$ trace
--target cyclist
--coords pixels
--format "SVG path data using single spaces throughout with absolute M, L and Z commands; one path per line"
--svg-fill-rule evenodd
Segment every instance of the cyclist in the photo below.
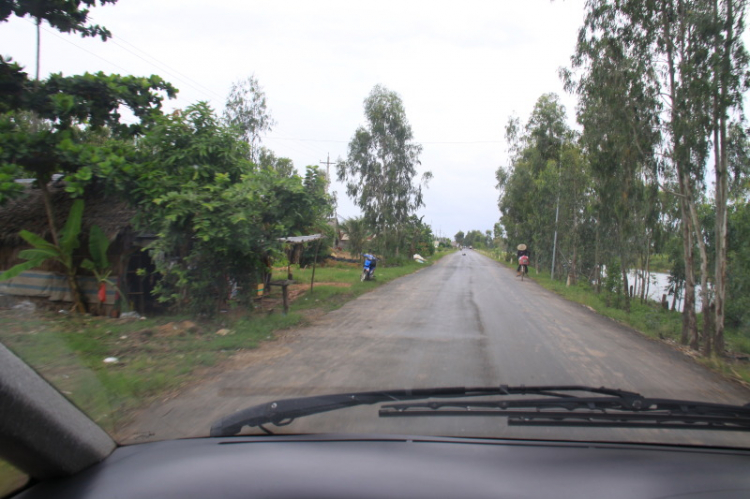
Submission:
M 529 250 L 525 244 L 519 244 L 517 247 L 517 257 L 519 263 L 517 269 L 517 276 L 521 276 L 521 272 L 523 269 L 524 274 L 528 274 Z

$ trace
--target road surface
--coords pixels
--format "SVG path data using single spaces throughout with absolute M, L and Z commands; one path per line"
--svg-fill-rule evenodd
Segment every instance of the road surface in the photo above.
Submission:
M 571 384 L 609 387 L 635 391 L 651 397 L 681 398 L 743 404 L 750 401 L 749 391 L 719 377 L 668 346 L 652 340 L 576 304 L 567 301 L 528 280 L 521 282 L 513 271 L 469 249 L 446 256 L 436 264 L 374 290 L 313 322 L 310 326 L 282 333 L 278 340 L 264 344 L 261 348 L 236 355 L 220 374 L 186 390 L 171 400 L 156 402 L 119 433 L 121 442 L 128 443 L 207 434 L 212 421 L 248 406 L 280 398 L 327 393 L 448 386 L 545 385 Z M 604 440 L 626 440 L 732 444 L 738 438 L 735 434 L 716 432 L 641 430 L 530 428 L 508 427 L 504 418 L 378 418 L 376 407 L 365 406 L 300 419 L 282 431 L 297 432 L 357 432 L 529 438 L 574 438 Z

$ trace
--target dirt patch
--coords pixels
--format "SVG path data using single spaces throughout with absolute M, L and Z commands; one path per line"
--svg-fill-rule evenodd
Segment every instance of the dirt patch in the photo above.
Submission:
M 282 301 L 281 291 L 274 291 L 273 295 L 269 296 L 265 296 L 261 299 L 255 301 L 255 309 L 269 313 L 276 309 L 282 308 Z M 309 283 L 298 283 L 288 286 L 288 297 L 289 303 L 292 303 L 300 298 L 308 292 L 310 288 Z M 325 286 L 343 288 L 350 288 L 353 283 L 345 282 L 316 282 L 314 287 Z
M 178 336 L 183 336 L 187 333 L 195 333 L 199 331 L 199 327 L 194 322 L 187 320 L 183 321 L 177 322 L 170 322 L 155 328 L 155 334 L 163 337 Z

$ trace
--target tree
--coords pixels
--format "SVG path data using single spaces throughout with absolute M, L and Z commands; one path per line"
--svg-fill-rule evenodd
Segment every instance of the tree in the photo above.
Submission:
M 249 161 L 249 146 L 236 129 L 223 123 L 206 103 L 198 103 L 187 108 L 184 112 L 162 117 L 137 144 L 133 159 L 127 168 L 121 168 L 113 182 L 130 201 L 139 207 L 138 227 L 160 236 L 148 248 L 161 277 L 156 289 L 160 301 L 177 309 L 210 316 L 226 306 L 230 296 L 250 307 L 255 285 L 264 278 L 274 258 L 281 255 L 281 244 L 277 238 L 323 231 L 331 211 L 325 176 L 317 167 L 308 167 L 304 178 L 296 174 L 288 175 L 273 168 L 260 168 Z
M 594 0 L 589 2 L 585 25 L 581 30 L 573 67 L 585 67 L 589 77 L 595 77 L 592 68 L 601 67 L 593 87 L 602 95 L 612 83 L 620 81 L 632 86 L 611 97 L 621 115 L 620 123 L 628 123 L 635 139 L 637 130 L 644 128 L 644 112 L 657 117 L 658 121 L 651 120 L 654 135 L 661 133 L 660 150 L 649 151 L 646 143 L 634 139 L 630 142 L 644 157 L 657 153 L 660 179 L 679 200 L 682 234 L 685 286 L 683 341 L 698 349 L 699 339 L 694 308 L 695 281 L 693 265 L 695 249 L 699 251 L 703 319 L 703 350 L 707 355 L 714 345 L 720 354 L 723 350 L 723 332 L 727 255 L 729 182 L 732 152 L 732 115 L 742 117 L 743 92 L 748 86 L 748 55 L 738 34 L 744 31 L 745 0 L 664 0 L 656 2 L 645 0 Z M 713 147 L 715 182 L 713 223 L 701 218 L 700 207 L 706 188 L 706 170 L 710 147 Z M 603 60 L 629 62 L 625 65 L 602 64 Z M 715 263 L 713 273 L 708 266 L 712 254 Z M 709 293 L 709 284 L 713 280 L 713 294 Z M 634 71 L 629 71 L 633 63 L 639 64 Z
M 338 180 L 347 182 L 347 193 L 362 210 L 365 221 L 374 229 L 377 239 L 381 242 L 384 254 L 395 246 L 395 253 L 398 254 L 399 233 L 411 214 L 423 205 L 422 184 L 426 184 L 433 175 L 428 171 L 423 174 L 421 183 L 415 185 L 413 181 L 417 174 L 416 169 L 422 149 L 421 145 L 412 142 L 413 136 L 412 130 L 407 120 L 402 100 L 396 93 L 377 84 L 363 103 L 367 125 L 358 127 L 349 145 L 347 160 L 337 164 Z
M 264 147 L 260 147 L 257 162 L 261 168 L 272 169 L 276 170 L 280 174 L 286 176 L 291 176 L 295 173 L 295 169 L 292 160 L 288 158 L 279 158 L 270 150 Z
M 465 235 L 463 231 L 460 231 L 455 234 L 454 238 L 455 242 L 459 245 L 464 246 L 464 241 Z
M 348 236 L 348 245 L 349 253 L 353 255 L 357 255 L 358 259 L 362 255 L 367 239 L 367 227 L 364 221 L 361 217 L 356 217 L 354 218 L 345 219 L 341 226 L 343 230 Z
M 90 7 L 97 5 L 114 4 L 119 0 L 70 0 L 62 1 L 46 0 L 0 0 L 0 22 L 6 22 L 11 15 L 20 17 L 31 16 L 38 21 L 45 20 L 54 28 L 65 33 L 73 32 L 85 36 L 99 36 L 105 41 L 111 34 L 106 28 L 96 25 L 87 25 L 89 10 L 81 6 Z
M 539 268 L 542 263 L 553 262 L 553 251 L 557 250 L 557 256 L 566 249 L 573 261 L 577 261 L 577 243 L 583 209 L 587 202 L 588 176 L 585 161 L 576 140 L 576 136 L 567 125 L 565 110 L 556 94 L 543 94 L 537 101 L 526 124 L 522 128 L 518 117 L 510 117 L 506 126 L 506 137 L 511 155 L 509 167 L 498 167 L 495 175 L 500 196 L 498 201 L 503 229 L 497 234 L 504 234 L 511 248 L 521 243 L 533 248 L 534 267 Z M 556 275 L 561 275 L 561 258 L 554 259 Z M 568 227 L 573 229 L 562 231 L 560 227 Z
M 61 247 L 47 185 L 54 173 L 66 174 L 67 188 L 74 197 L 82 194 L 84 186 L 93 179 L 95 170 L 108 171 L 124 160 L 117 148 L 113 148 L 100 139 L 106 135 L 130 138 L 140 134 L 160 113 L 163 92 L 169 97 L 176 95 L 176 89 L 157 76 L 146 78 L 98 73 L 67 77 L 55 73 L 42 81 L 31 81 L 20 66 L 0 58 L 0 83 L 4 90 L 0 97 L 0 202 L 19 192 L 14 180 L 20 176 L 33 176 L 42 191 L 53 246 Z M 6 20 L 12 13 L 19 16 L 32 15 L 39 21 L 46 20 L 54 27 L 65 32 L 76 32 L 84 36 L 101 36 L 105 41 L 111 34 L 104 28 L 86 24 L 89 12 L 80 5 L 93 6 L 96 0 L 62 2 L 16 0 L 0 2 L 0 20 Z M 132 124 L 121 123 L 120 106 L 128 107 L 139 121 Z M 115 1 L 103 0 L 99 4 L 111 3 Z
M 721 356 L 724 352 L 724 329 L 727 283 L 729 172 L 729 141 L 728 134 L 730 120 L 729 113 L 733 111 L 742 112 L 744 96 L 743 91 L 748 89 L 748 55 L 741 38 L 744 28 L 744 16 L 747 3 L 745 0 L 714 0 L 711 11 L 713 23 L 713 81 L 712 129 L 713 133 L 715 182 L 716 191 L 715 196 L 716 215 L 715 222 L 715 238 L 716 252 L 714 280 L 715 326 L 712 337 L 704 346 L 704 353 L 710 353 L 712 345 Z
M 601 220 L 612 225 L 616 242 L 626 311 L 630 305 L 630 291 L 628 281 L 628 271 L 634 263 L 637 234 L 643 230 L 639 209 L 645 205 L 646 181 L 649 176 L 653 179 L 655 170 L 654 152 L 660 139 L 658 115 L 660 109 L 659 92 L 651 83 L 658 75 L 650 59 L 650 47 L 643 35 L 643 30 L 634 25 L 617 3 L 606 0 L 596 0 L 590 3 L 584 25 L 580 30 L 575 54 L 572 59 L 574 69 L 582 72 L 576 81 L 569 72 L 562 72 L 567 88 L 576 92 L 579 97 L 578 120 L 583 126 L 582 139 L 589 159 L 597 193 Z
M 250 146 L 251 159 L 256 162 L 261 155 L 260 146 L 262 134 L 270 132 L 275 124 L 268 111 L 265 94 L 256 77 L 252 75 L 233 84 L 227 99 L 223 117 L 226 123 L 237 128 Z

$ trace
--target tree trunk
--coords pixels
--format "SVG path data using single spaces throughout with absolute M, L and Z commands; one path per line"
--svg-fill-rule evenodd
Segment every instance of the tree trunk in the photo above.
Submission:
M 645 274 L 645 282 L 643 288 L 644 288 L 641 297 L 642 303 L 646 302 L 648 298 L 650 287 L 650 262 L 651 234 L 647 238 L 646 251 Z
M 39 179 L 38 182 L 39 182 L 48 223 L 48 225 L 54 245 L 59 247 L 59 243 L 55 220 L 51 202 L 51 198 L 46 179 Z
M 701 311 L 703 315 L 704 323 L 703 334 L 704 338 L 703 351 L 705 355 L 709 355 L 711 350 L 710 328 L 708 328 L 710 311 L 710 301 L 708 291 L 708 260 L 705 242 L 703 238 L 695 204 L 691 199 L 685 200 L 689 205 L 693 228 L 699 250 L 701 261 Z M 690 347 L 697 350 L 699 345 L 699 340 L 696 338 L 690 343 Z
M 690 218 L 685 207 L 685 200 L 681 198 L 680 202 L 683 213 L 682 231 L 683 233 L 683 245 L 685 273 L 683 310 L 683 324 L 681 338 L 681 343 L 686 344 L 697 345 L 698 340 L 697 327 L 697 320 L 695 310 L 695 286 L 693 269 L 694 259 L 692 235 L 692 231 L 690 225 Z
M 729 84 L 728 79 L 731 75 L 732 46 L 734 42 L 734 34 L 733 25 L 734 21 L 733 0 L 728 0 L 726 12 L 726 36 L 722 56 L 722 67 L 719 72 L 720 96 L 720 102 L 715 101 L 714 118 L 718 118 L 718 136 L 714 132 L 715 150 L 715 173 L 716 179 L 715 192 L 716 216 L 715 227 L 716 255 L 714 285 L 714 297 L 715 309 L 713 339 L 715 351 L 718 355 L 723 355 L 725 350 L 724 339 L 724 330 L 726 287 L 726 270 L 728 231 L 727 209 L 728 193 L 728 165 L 726 132 L 727 128 L 727 121 L 726 110 Z
M 71 298 L 73 301 L 73 307 L 76 312 L 83 314 L 87 312 L 86 302 L 84 302 L 82 293 L 76 277 L 76 268 L 69 268 L 67 274 L 68 285 L 71 292 Z
M 674 7 L 672 1 L 666 1 L 662 6 L 662 16 L 664 33 L 665 49 L 667 54 L 669 85 L 669 98 L 671 102 L 671 121 L 670 125 L 672 137 L 671 158 L 678 180 L 680 199 L 680 213 L 682 221 L 683 249 L 685 272 L 683 319 L 681 338 L 681 344 L 689 344 L 697 349 L 698 342 L 697 321 L 695 311 L 695 285 L 693 269 L 694 261 L 694 249 L 692 237 L 693 231 L 690 212 L 690 196 L 692 188 L 689 179 L 685 174 L 686 164 L 683 164 L 680 148 L 681 140 L 680 116 L 677 109 L 677 92 L 676 77 L 677 67 L 674 57 L 675 48 L 671 28 L 674 21 Z M 684 55 L 684 37 L 680 36 L 680 53 Z M 684 20 L 681 16 L 679 27 L 684 27 Z M 684 12 L 680 7 L 679 12 Z
M 629 286 L 626 260 L 625 255 L 625 246 L 623 242 L 623 238 L 621 232 L 620 233 L 618 238 L 619 240 L 619 250 L 622 279 L 625 301 L 624 309 L 628 314 L 630 311 L 630 291 Z M 622 221 L 620 221 L 620 227 L 623 227 Z
M 595 258 L 596 280 L 596 293 L 599 294 L 601 293 L 602 278 L 601 279 L 602 271 L 600 259 L 600 240 L 599 225 L 597 222 L 595 232 Z

